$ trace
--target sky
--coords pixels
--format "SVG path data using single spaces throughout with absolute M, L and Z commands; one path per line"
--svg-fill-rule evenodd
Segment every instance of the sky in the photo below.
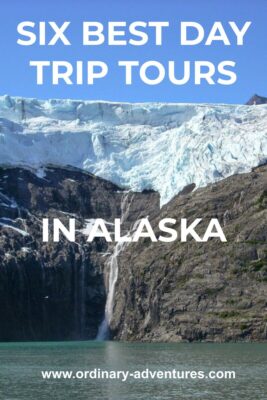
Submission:
M 0 95 L 8 94 L 12 96 L 42 98 L 64 98 L 126 102 L 147 102 L 230 103 L 244 104 L 254 93 L 267 97 L 267 49 L 266 45 L 267 31 L 267 0 L 152 0 L 44 0 L 40 1 L 32 0 L 2 0 L 0 19 L 0 52 L 2 56 L 0 66 Z M 232 85 L 210 85 L 206 83 L 195 85 L 193 79 L 193 73 L 189 83 L 179 87 L 170 83 L 167 76 L 160 85 L 147 85 L 140 80 L 137 68 L 133 75 L 133 85 L 125 85 L 123 69 L 117 66 L 118 60 L 138 60 L 141 64 L 149 60 L 159 61 L 167 69 L 168 60 L 175 61 L 177 74 L 183 74 L 183 61 L 210 60 L 216 65 L 223 60 L 232 60 L 236 62 L 237 82 Z M 169 21 L 171 27 L 164 33 L 162 46 L 156 46 L 152 38 L 145 46 L 108 46 L 106 43 L 100 46 L 82 46 L 82 21 L 98 21 L 104 24 L 106 33 L 107 21 L 126 21 L 127 26 L 134 21 Z M 76 60 L 86 61 L 98 60 L 106 62 L 109 68 L 108 74 L 104 79 L 100 79 L 93 85 L 67 85 L 63 83 L 52 85 L 50 71 L 46 73 L 43 85 L 36 85 L 36 69 L 29 66 L 29 60 L 64 60 L 74 64 Z M 32 21 L 36 24 L 40 21 L 55 21 L 59 26 L 65 21 L 72 22 L 66 33 L 71 40 L 71 47 L 60 44 L 53 46 L 40 46 L 36 44 L 29 46 L 20 46 L 16 43 L 18 38 L 17 25 L 22 21 Z M 206 39 L 214 21 L 222 21 L 232 46 L 225 46 L 219 42 L 210 46 L 201 45 L 195 46 L 179 46 L 179 25 L 181 21 L 196 21 L 204 26 Z M 229 26 L 227 21 L 235 21 L 239 27 L 247 21 L 253 22 L 245 37 L 244 46 L 236 46 L 235 37 Z M 150 70 L 151 77 L 154 71 Z

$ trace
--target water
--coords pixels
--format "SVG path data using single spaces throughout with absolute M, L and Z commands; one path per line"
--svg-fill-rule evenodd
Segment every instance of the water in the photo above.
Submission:
M 267 400 L 267 344 L 134 344 L 110 342 L 98 342 L 35 343 L 0 344 L 0 400 L 7 400 L 127 400 L 219 400 Z M 217 370 L 236 370 L 236 380 L 195 380 L 191 379 L 186 381 L 170 380 L 151 380 L 137 381 L 131 380 L 124 382 L 109 380 L 102 381 L 96 380 L 41 380 L 41 370 L 90 370 L 100 368 L 108 370 L 140 370 L 148 368 L 156 370 Z
M 105 307 L 105 314 L 104 319 L 101 324 L 97 336 L 97 340 L 104 340 L 108 339 L 109 335 L 109 326 L 112 318 L 113 312 L 114 301 L 115 287 L 118 277 L 118 256 L 122 250 L 125 245 L 126 244 L 122 242 L 118 242 L 115 246 L 113 253 L 110 258 L 109 263 L 109 282 L 107 299 Z
M 109 269 L 109 276 L 108 293 L 105 308 L 105 313 L 104 318 L 98 329 L 97 340 L 107 340 L 109 337 L 109 330 L 110 324 L 113 314 L 114 299 L 116 282 L 117 282 L 119 270 L 118 267 L 118 257 L 121 252 L 127 244 L 127 242 L 118 242 L 115 246 L 112 254 L 108 261 Z M 121 225 L 127 219 L 129 212 L 134 196 L 134 194 L 130 192 L 126 192 L 122 197 L 121 204 Z M 129 231 L 126 236 L 130 234 Z
M 84 339 L 85 337 L 85 323 L 86 305 L 85 286 L 85 270 L 86 266 L 85 253 L 82 247 L 83 246 L 80 246 L 81 256 L 82 257 L 80 275 L 80 337 Z

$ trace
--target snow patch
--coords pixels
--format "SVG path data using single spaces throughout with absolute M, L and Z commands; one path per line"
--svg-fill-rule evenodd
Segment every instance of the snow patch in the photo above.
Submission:
M 0 226 L 4 227 L 5 228 L 11 229 L 19 233 L 23 236 L 28 236 L 29 234 L 25 231 L 18 228 L 12 225 L 7 224 L 0 222 Z

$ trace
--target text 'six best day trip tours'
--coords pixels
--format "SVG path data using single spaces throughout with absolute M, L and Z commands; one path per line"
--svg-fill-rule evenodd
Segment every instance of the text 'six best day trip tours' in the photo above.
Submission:
M 149 60 L 143 63 L 137 60 L 118 60 L 118 66 L 123 72 L 125 85 L 132 85 L 137 76 L 144 83 L 148 85 L 157 85 L 167 78 L 173 85 L 184 85 L 193 80 L 194 84 L 199 85 L 203 82 L 210 84 L 232 85 L 236 82 L 237 76 L 234 70 L 236 62 L 232 60 L 224 60 L 216 64 L 208 60 L 182 61 L 178 66 L 176 61 L 170 60 L 164 64 L 156 60 Z M 124 21 L 108 22 L 106 26 L 96 21 L 84 21 L 82 28 L 82 46 L 99 46 L 105 44 L 111 46 L 141 46 L 151 43 L 158 47 L 164 45 L 164 33 L 170 26 L 169 21 L 135 21 L 129 24 Z M 66 60 L 31 60 L 28 64 L 36 70 L 36 81 L 37 85 L 44 85 L 45 78 L 54 85 L 61 83 L 82 85 L 84 84 L 93 85 L 96 80 L 104 78 L 109 75 L 109 65 L 103 60 L 80 61 L 70 62 Z M 226 46 L 243 46 L 245 36 L 252 22 L 248 21 L 239 26 L 233 21 L 224 24 L 216 20 L 208 30 L 196 21 L 181 21 L 178 35 L 177 44 L 183 46 L 190 46 L 201 45 L 210 46 L 219 42 Z M 17 44 L 23 46 L 37 45 L 42 46 L 53 46 L 59 43 L 69 47 L 72 43 L 68 32 L 71 22 L 67 21 L 60 25 L 53 21 L 48 22 L 42 21 L 38 23 L 30 21 L 23 21 L 17 25 L 18 38 Z M 153 77 L 150 76 L 153 70 Z

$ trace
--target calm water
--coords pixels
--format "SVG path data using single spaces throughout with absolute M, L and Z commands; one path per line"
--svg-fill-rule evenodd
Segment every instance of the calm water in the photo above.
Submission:
M 0 344 L 0 400 L 7 400 L 86 400 L 137 400 L 141 399 L 148 400 L 192 399 L 215 400 L 243 399 L 248 400 L 267 400 L 267 344 L 130 344 L 106 342 L 72 342 L 70 343 L 44 343 Z M 124 382 L 108 380 L 104 381 L 80 380 L 42 380 L 41 375 L 41 370 L 90 370 L 96 368 L 100 368 L 108 370 L 141 370 L 148 367 L 155 370 L 208 370 L 236 370 L 236 380 L 230 380 L 155 380 L 137 381 L 131 380 Z

